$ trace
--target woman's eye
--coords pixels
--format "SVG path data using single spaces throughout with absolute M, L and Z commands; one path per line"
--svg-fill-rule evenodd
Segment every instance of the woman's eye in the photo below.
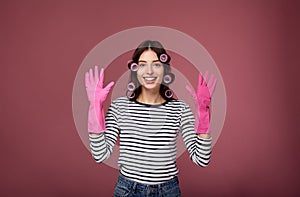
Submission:
M 155 63 L 154 66 L 156 67 L 160 67 L 162 65 L 159 63 Z
M 139 64 L 140 67 L 144 67 L 146 65 L 144 64 Z

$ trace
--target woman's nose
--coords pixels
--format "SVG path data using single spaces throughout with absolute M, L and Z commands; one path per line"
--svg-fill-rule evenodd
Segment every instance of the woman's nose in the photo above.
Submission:
M 148 64 L 147 67 L 147 74 L 153 74 L 153 68 L 151 64 Z

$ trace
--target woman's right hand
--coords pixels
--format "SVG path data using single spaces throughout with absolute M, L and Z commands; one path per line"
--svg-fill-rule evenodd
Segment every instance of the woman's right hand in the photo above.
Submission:
M 85 75 L 85 83 L 87 95 L 90 102 L 90 104 L 94 104 L 94 102 L 96 102 L 102 104 L 105 100 L 110 90 L 114 84 L 114 82 L 110 82 L 107 86 L 103 88 L 104 78 L 104 69 L 102 68 L 101 67 L 100 76 L 99 75 L 98 66 L 95 66 L 94 73 L 93 75 L 93 71 L 91 67 L 89 70 L 89 72 L 86 72 Z
M 88 132 L 90 133 L 94 133 L 98 134 L 104 132 L 106 127 L 105 124 L 104 112 L 103 108 L 103 104 L 110 90 L 114 84 L 114 82 L 110 82 L 105 88 L 103 88 L 104 76 L 104 69 L 102 68 L 100 72 L 100 76 L 99 77 L 98 67 L 96 66 L 95 65 L 94 74 L 92 69 L 88 70 L 90 71 L 85 73 L 85 83 L 88 99 L 90 103 L 90 105 L 88 115 Z

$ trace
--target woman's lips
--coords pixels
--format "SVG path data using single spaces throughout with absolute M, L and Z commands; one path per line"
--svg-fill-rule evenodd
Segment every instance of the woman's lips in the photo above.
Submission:
M 157 78 L 158 77 L 143 77 L 144 81 L 148 84 L 154 83 Z

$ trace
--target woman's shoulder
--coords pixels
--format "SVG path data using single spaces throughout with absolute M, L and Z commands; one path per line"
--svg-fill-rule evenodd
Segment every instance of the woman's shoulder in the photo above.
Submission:
M 112 100 L 112 103 L 117 103 L 115 104 L 119 103 L 122 103 L 127 102 L 130 100 L 125 96 L 121 96 L 123 97 L 118 97 Z
M 111 104 L 114 105 L 124 105 L 124 104 L 128 105 L 129 101 L 130 102 L 128 98 L 129 97 L 123 96 L 122 97 L 114 98 L 116 99 L 112 100 Z
M 189 107 L 189 105 L 184 101 L 180 99 L 173 99 L 168 102 L 169 104 L 178 106 L 186 108 L 187 107 Z

